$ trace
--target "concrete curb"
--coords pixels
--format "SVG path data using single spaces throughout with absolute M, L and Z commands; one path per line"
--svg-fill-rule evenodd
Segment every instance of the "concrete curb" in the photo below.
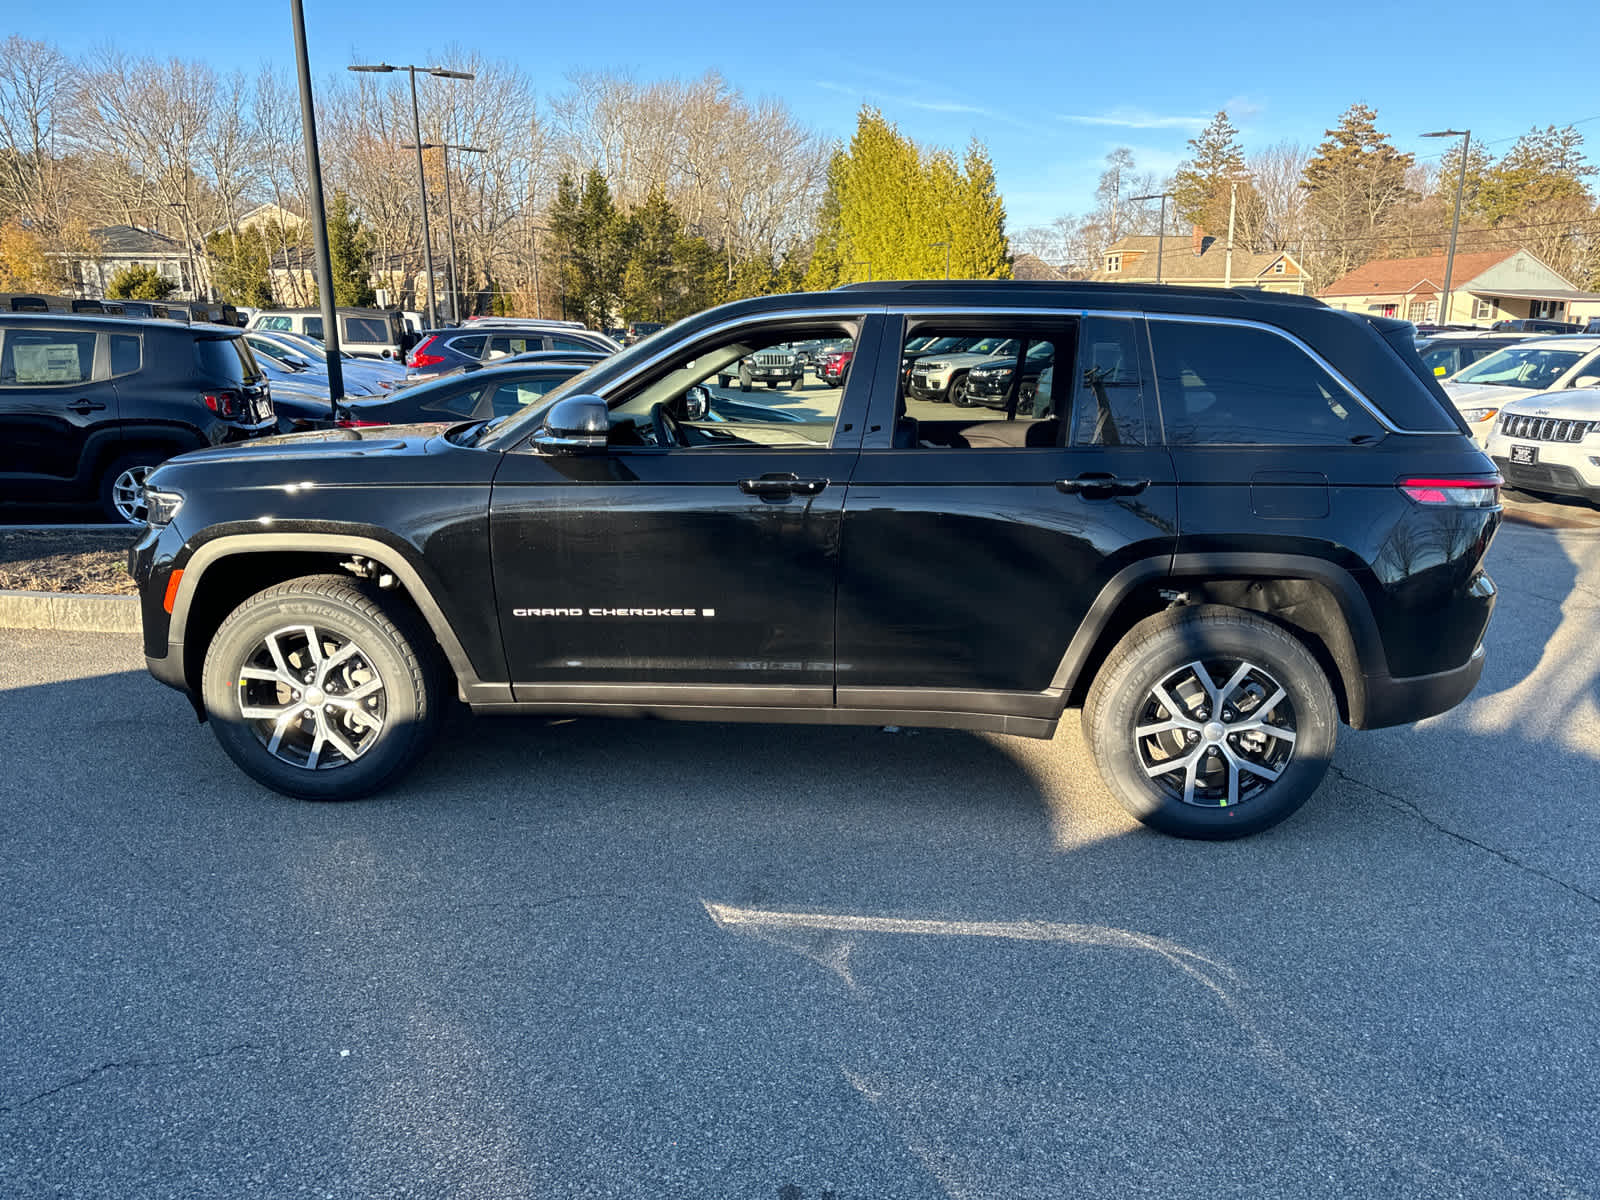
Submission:
M 0 590 L 0 628 L 137 634 L 142 630 L 138 596 L 84 594 L 7 590 Z

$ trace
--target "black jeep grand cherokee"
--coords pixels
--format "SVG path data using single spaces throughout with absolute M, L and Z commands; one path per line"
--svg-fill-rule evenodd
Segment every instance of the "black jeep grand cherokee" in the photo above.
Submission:
M 479 712 L 628 715 L 698 719 L 951 726 L 1049 738 L 1075 706 L 1108 786 L 1142 822 L 1177 835 L 1228 838 L 1264 829 L 1294 812 L 1324 777 L 1340 720 L 1358 729 L 1413 721 L 1458 704 L 1478 681 L 1495 588 L 1480 566 L 1500 519 L 1496 474 L 1412 349 L 1408 326 L 1336 312 L 1313 300 L 1234 291 L 1083 284 L 876 284 L 829 293 L 752 299 L 705 313 L 599 364 L 516 414 L 484 424 L 321 433 L 184 455 L 154 473 L 147 488 L 152 527 L 133 552 L 150 671 L 187 694 L 239 766 L 272 789 L 309 798 L 359 797 L 391 782 L 425 751 L 449 690 Z M 906 399 L 899 376 L 905 342 L 919 336 L 996 336 L 1053 354 L 1050 403 L 959 411 Z M 718 373 L 770 345 L 847 337 L 856 349 L 846 388 L 755 393 L 719 407 Z

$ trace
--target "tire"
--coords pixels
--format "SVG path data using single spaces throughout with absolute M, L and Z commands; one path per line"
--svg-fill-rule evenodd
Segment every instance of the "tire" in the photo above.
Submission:
M 1251 612 L 1218 606 L 1177 607 L 1139 622 L 1115 647 L 1098 671 L 1083 710 L 1083 730 L 1102 776 L 1117 800 L 1140 822 L 1163 833 L 1185 838 L 1228 839 L 1259 833 L 1291 816 L 1319 786 L 1328 768 L 1336 740 L 1338 713 L 1328 680 L 1312 653 L 1290 633 Z M 1213 687 L 1206 690 L 1190 665 L 1199 662 Z M 1181 709 L 1176 713 L 1156 696 L 1157 687 Z M 1210 709 L 1219 693 L 1226 705 L 1221 716 Z M 1164 727 L 1140 738 L 1134 730 Z M 1245 727 L 1229 734 L 1229 725 Z
M 387 605 L 356 580 L 339 574 L 296 578 L 267 588 L 246 600 L 224 620 L 207 648 L 202 677 L 202 701 L 218 742 L 240 768 L 258 782 L 282 794 L 307 800 L 355 800 L 376 792 L 398 779 L 424 754 L 435 733 L 442 709 L 441 672 L 430 634 L 417 616 L 398 605 Z M 319 684 L 326 687 L 326 697 L 310 730 L 303 715 Z M 318 653 L 334 665 L 319 668 L 307 630 L 315 631 Z M 303 672 L 310 668 L 327 675 L 307 686 Z M 343 714 L 361 712 L 360 722 Z M 356 649 L 338 661 L 352 644 Z
M 1033 416 L 1035 402 L 1035 389 L 1029 385 L 1023 385 L 1019 390 L 1016 412 L 1017 416 Z
M 725 375 L 718 375 L 718 386 L 725 388 L 729 387 L 732 381 L 732 377 Z
M 98 501 L 101 512 L 110 523 L 143 524 L 145 511 L 142 494 L 142 488 L 146 477 L 168 457 L 154 450 L 120 457 L 109 465 L 101 476 Z
M 967 376 L 965 372 L 960 372 L 953 377 L 948 386 L 947 395 L 950 402 L 957 407 L 970 407 L 967 397 Z

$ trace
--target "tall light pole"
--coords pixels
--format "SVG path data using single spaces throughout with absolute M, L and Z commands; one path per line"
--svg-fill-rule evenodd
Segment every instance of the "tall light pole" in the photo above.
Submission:
M 1161 201 L 1158 235 L 1158 257 L 1155 283 L 1162 283 L 1162 272 L 1165 230 L 1165 217 L 1167 200 L 1173 195 L 1169 192 L 1163 192 L 1131 197 L 1129 202 L 1145 201 L 1151 199 L 1157 199 Z
M 1440 325 L 1448 324 L 1451 301 L 1451 288 L 1454 258 L 1467 168 L 1470 131 L 1441 130 L 1422 134 L 1423 138 L 1461 138 L 1461 158 L 1451 231 L 1447 255 L 1444 280 L 1438 319 Z
M 443 153 L 443 166 L 447 215 L 447 240 L 449 248 L 448 275 L 451 300 L 451 316 L 455 323 L 460 324 L 458 269 L 454 230 L 451 184 L 449 166 L 449 152 L 453 150 L 480 154 L 487 153 L 486 149 L 472 146 L 447 143 L 422 143 L 417 150 L 440 149 Z M 415 148 L 409 144 L 404 144 L 402 148 Z
M 291 8 L 308 175 L 310 216 L 314 237 L 315 265 L 324 330 L 325 365 L 329 382 L 331 419 L 338 420 L 339 404 L 344 395 L 343 371 L 324 205 L 311 78 L 306 40 L 302 0 L 291 0 Z
M 438 326 L 425 173 L 421 145 L 420 122 L 415 73 L 419 71 L 441 78 L 469 80 L 476 78 L 472 73 L 449 70 L 442 67 L 421 67 L 414 65 L 381 64 L 349 65 L 348 70 L 359 72 L 390 73 L 403 70 L 409 73 L 413 116 L 414 143 L 416 147 L 416 160 L 421 206 L 421 216 L 427 301 L 427 315 L 430 329 Z

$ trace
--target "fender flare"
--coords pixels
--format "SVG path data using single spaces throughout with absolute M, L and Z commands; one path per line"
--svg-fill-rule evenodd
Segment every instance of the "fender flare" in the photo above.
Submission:
M 358 534 L 276 533 L 227 534 L 202 544 L 182 566 L 183 573 L 173 605 L 168 642 L 182 645 L 191 606 L 206 572 L 220 561 L 241 554 L 276 552 L 338 553 L 366 557 L 393 574 L 412 600 L 438 642 L 458 680 L 463 699 L 471 703 L 510 702 L 509 683 L 484 683 L 416 566 L 394 545 Z
M 1124 601 L 1138 588 L 1163 579 L 1180 586 L 1185 579 L 1306 580 L 1322 585 L 1332 596 L 1341 613 L 1348 646 L 1328 646 L 1338 668 L 1348 702 L 1350 722 L 1358 727 L 1365 714 L 1367 676 L 1388 677 L 1387 658 L 1372 610 L 1359 584 L 1346 568 L 1326 560 L 1305 555 L 1252 552 L 1203 552 L 1156 556 L 1136 561 L 1117 572 L 1101 589 L 1068 646 L 1049 686 L 1064 698 L 1071 694 L 1093 651 Z

